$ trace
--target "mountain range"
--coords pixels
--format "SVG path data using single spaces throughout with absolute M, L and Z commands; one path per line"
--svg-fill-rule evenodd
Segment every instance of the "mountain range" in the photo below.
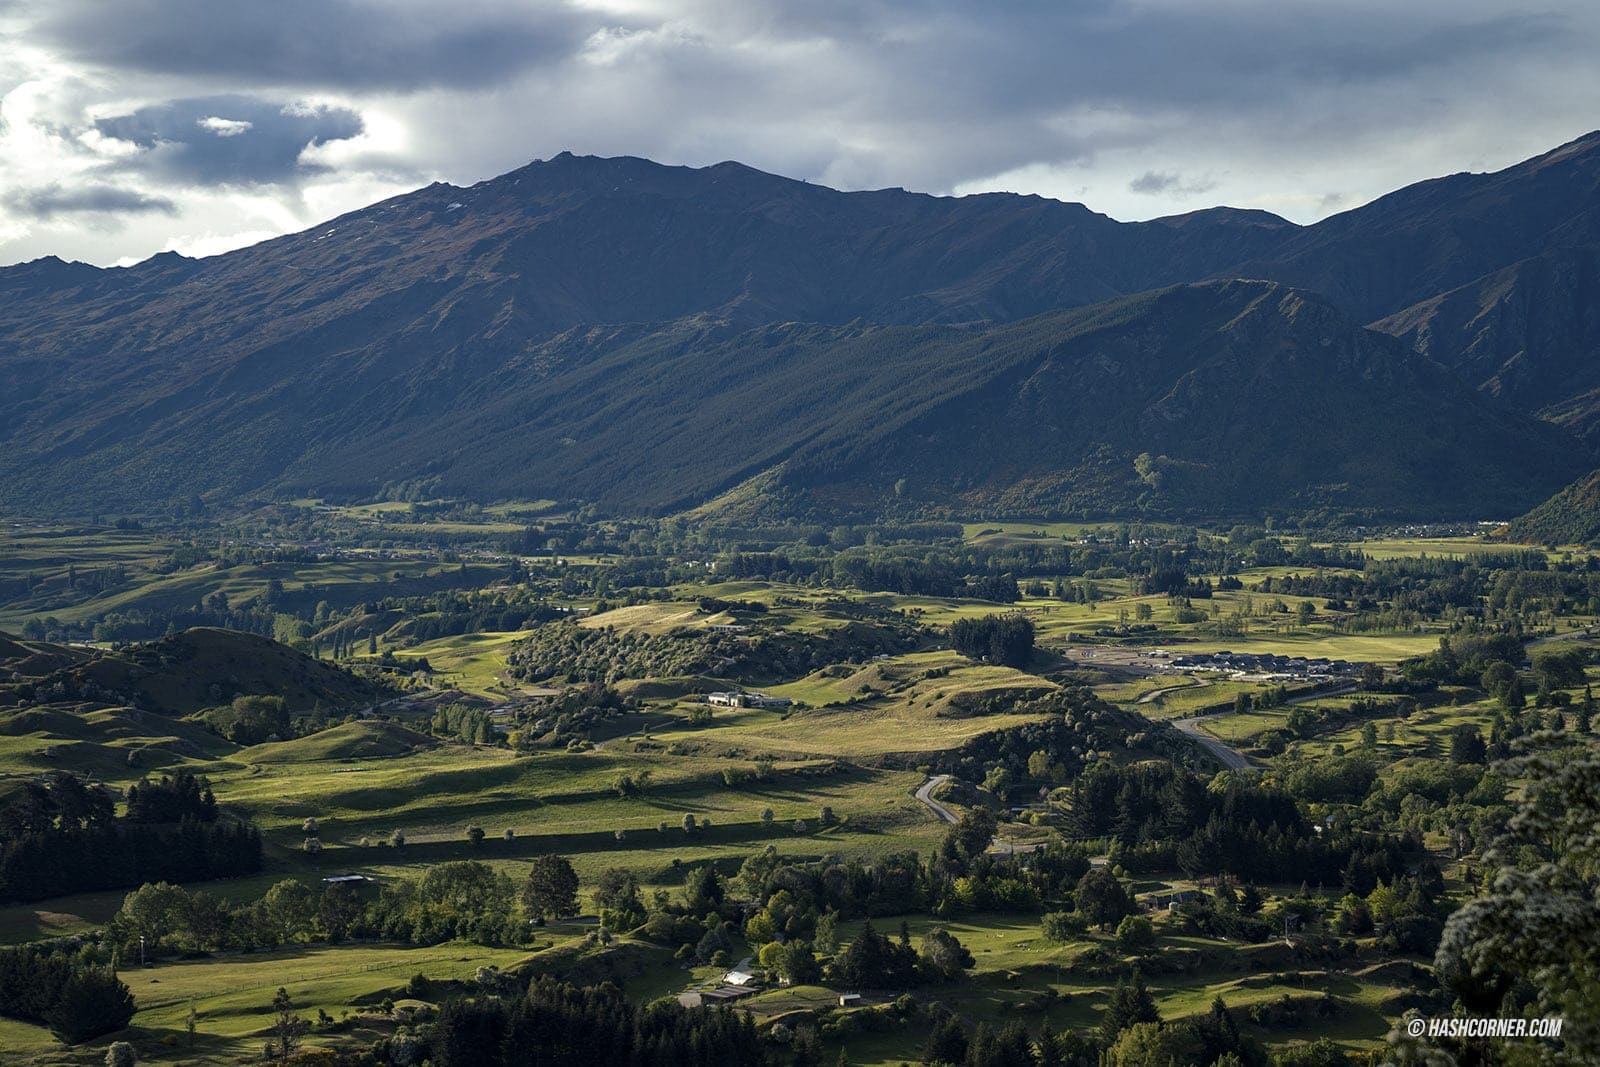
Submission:
M 394 494 L 591 501 L 613 511 L 662 513 L 702 506 L 821 518 L 885 513 L 1216 517 L 1314 509 L 1410 518 L 1496 517 L 1520 512 L 1600 464 L 1600 133 L 1494 174 L 1461 174 L 1420 183 L 1307 227 L 1258 211 L 1221 208 L 1126 224 L 1079 205 L 1008 193 L 944 198 L 895 190 L 841 192 L 727 163 L 700 169 L 565 154 L 465 188 L 435 184 L 284 237 L 202 261 L 166 253 L 132 267 L 104 269 L 49 258 L 0 270 L 0 508 L 37 514 L 146 513 L 291 495 L 354 500 Z

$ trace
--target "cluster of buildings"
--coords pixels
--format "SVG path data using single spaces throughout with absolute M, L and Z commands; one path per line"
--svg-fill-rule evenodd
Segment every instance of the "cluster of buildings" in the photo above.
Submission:
M 686 1008 L 693 1008 L 725 1005 L 762 991 L 765 983 L 756 973 L 742 965 L 726 973 L 715 986 L 686 991 L 677 995 L 678 1004 Z M 843 1008 L 862 1006 L 864 1002 L 861 994 L 853 992 L 838 993 L 838 1005 Z M 788 979 L 780 979 L 778 985 L 789 985 Z
M 1171 667 L 1222 671 L 1247 674 L 1306 678 L 1356 675 L 1361 671 L 1362 665 L 1340 659 L 1293 657 L 1267 653 L 1234 653 L 1227 650 L 1213 653 L 1194 653 L 1172 657 L 1169 661 Z
M 736 691 L 714 692 L 705 695 L 704 702 L 716 706 L 739 708 L 763 708 L 786 707 L 794 703 L 791 699 L 783 697 L 772 697 L 760 693 Z

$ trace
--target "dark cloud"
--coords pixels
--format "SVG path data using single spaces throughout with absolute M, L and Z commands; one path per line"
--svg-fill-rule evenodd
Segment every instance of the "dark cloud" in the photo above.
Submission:
M 212 185 L 250 185 L 292 182 L 319 170 L 302 162 L 300 156 L 308 145 L 348 139 L 363 132 L 361 115 L 345 108 L 314 108 L 244 96 L 229 95 L 180 100 L 142 108 L 128 115 L 98 120 L 95 127 L 101 134 L 138 145 L 144 151 L 116 164 L 189 184 Z
M 884 83 L 900 107 L 918 97 L 959 114 L 1005 104 L 1035 112 L 1072 104 L 1163 105 L 1186 111 L 1225 101 L 1254 110 L 1280 109 L 1296 90 L 1315 85 L 1346 85 L 1359 80 L 1399 78 L 1481 57 L 1514 58 L 1545 47 L 1575 46 L 1570 18 L 1557 12 L 1505 14 L 1499 6 L 1464 0 L 1459 4 L 1307 5 L 1272 3 L 1128 3 L 1115 0 L 1033 0 L 1003 5 L 976 4 L 968 0 L 826 0 L 798 5 L 786 0 L 737 0 L 746 18 L 770 33 L 835 43 L 864 65 L 893 75 Z M 1262 82 L 1272 83 L 1278 93 L 1262 95 Z
M 217 83 L 329 88 L 410 90 L 435 87 L 480 87 L 495 84 L 520 70 L 570 55 L 600 23 L 595 18 L 555 4 L 495 3 L 484 0 L 404 0 L 382 3 L 371 0 L 196 0 L 52 0 L 32 33 L 80 60 L 122 70 L 210 79 Z
M 1129 183 L 1130 191 L 1138 193 L 1159 194 L 1175 187 L 1181 182 L 1180 176 L 1174 173 L 1166 173 L 1146 172 Z
M 887 184 L 943 191 L 1031 166 L 1089 168 L 1106 153 L 1138 151 L 1198 132 L 1184 147 L 1191 151 L 1210 129 L 1250 144 L 1276 140 L 1285 155 L 1320 151 L 1315 140 L 1350 139 L 1380 123 L 1398 128 L 1437 122 L 1439 110 L 1472 110 L 1458 91 L 1463 78 L 1484 85 L 1524 78 L 1527 70 L 1589 62 L 1585 48 L 1592 40 L 1571 14 L 1509 14 L 1490 0 L 1396 4 L 1287 5 L 1256 0 L 1035 0 L 999 5 L 954 0 L 680 0 L 611 67 L 568 64 L 543 79 L 552 105 L 536 127 L 559 136 L 539 146 L 655 155 L 690 163 L 732 157 L 800 176 L 856 187 Z M 488 153 L 494 167 L 512 162 Z
M 43 221 L 48 221 L 61 216 L 84 214 L 176 214 L 176 205 L 167 198 L 149 195 L 133 190 L 105 185 L 90 185 L 67 189 L 58 183 L 42 187 L 10 191 L 0 199 L 5 207 L 22 215 Z
M 1173 172 L 1160 172 L 1148 171 L 1129 182 L 1128 187 L 1131 192 L 1150 195 L 1171 194 L 1182 196 L 1198 195 L 1216 188 L 1218 183 L 1208 180 L 1186 181 L 1181 174 Z
M 275 231 L 293 220 L 331 214 L 436 178 L 466 184 L 564 149 L 699 165 L 729 159 L 843 188 L 899 186 L 935 192 L 1005 189 L 1076 198 L 1120 218 L 1192 210 L 1200 195 L 1308 221 L 1421 178 L 1461 169 L 1496 169 L 1585 131 L 1600 108 L 1600 6 L 1581 0 L 1507 6 L 1503 0 L 1348 0 L 1322 5 L 1265 0 L 744 0 L 53 0 L 0 0 L 0 87 L 12 133 L 0 122 L 0 188 L 25 189 L 136 174 L 138 187 L 179 201 L 182 233 L 204 236 Z M 79 256 L 138 255 L 168 244 L 173 226 L 149 211 L 116 242 L 80 237 L 76 227 L 12 225 L 0 218 L 1 257 L 63 250 Z M 243 184 L 267 188 L 246 221 L 238 198 L 203 194 Z M 284 114 L 279 102 L 301 98 L 339 103 L 315 116 Z M 123 155 L 84 135 L 95 129 L 141 147 Z M 109 103 L 128 111 L 136 102 L 172 101 L 106 120 Z M 337 151 L 303 153 L 311 142 L 337 142 Z

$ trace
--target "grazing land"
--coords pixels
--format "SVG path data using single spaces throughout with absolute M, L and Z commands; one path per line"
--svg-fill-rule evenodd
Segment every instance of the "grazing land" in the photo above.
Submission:
M 727 1002 L 779 1061 L 890 1064 L 937 1056 L 929 1044 L 1026 1039 L 1069 1064 L 1124 1052 L 1152 1010 L 1176 1041 L 1226 1041 L 1241 1063 L 1368 1063 L 1406 1011 L 1447 1015 L 1456 996 L 1446 933 L 1492 869 L 1487 851 L 1532 783 L 1513 756 L 1591 760 L 1600 560 L 1585 550 L 1522 550 L 1479 535 L 1050 523 L 734 529 L 677 520 L 579 520 L 549 501 L 497 509 L 389 502 L 342 508 L 303 499 L 222 528 L 7 524 L 0 545 L 0 943 L 61 955 L 87 971 L 114 963 L 134 1010 L 118 1027 L 70 1045 L 21 1011 L 0 1019 L 5 1063 L 98 1064 L 112 1039 L 134 1043 L 144 1061 L 218 1065 L 254 1058 L 290 1018 L 305 1020 L 300 1045 L 395 1063 L 451 1031 L 453 1006 L 549 978 L 586 986 L 613 981 L 630 1001 Z M 256 853 L 146 879 L 158 866 L 49 867 L 49 885 L 23 883 L 40 841 L 61 854 L 203 825 L 260 835 Z

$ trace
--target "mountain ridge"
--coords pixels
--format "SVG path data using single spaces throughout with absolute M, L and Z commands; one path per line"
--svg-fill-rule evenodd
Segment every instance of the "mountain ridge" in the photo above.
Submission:
M 878 472 L 856 467 L 851 438 L 899 456 L 883 426 L 927 442 L 940 435 L 910 416 L 960 423 L 951 390 L 967 380 L 990 412 L 984 435 L 1010 449 L 1005 410 L 1076 410 L 1088 429 L 1051 435 L 1054 451 L 1003 464 L 1016 484 L 986 481 L 955 448 L 944 448 L 920 499 L 927 508 L 1164 509 L 1340 506 L 1394 513 L 1407 499 L 1464 516 L 1524 509 L 1593 463 L 1577 441 L 1526 416 L 1582 400 L 1557 394 L 1535 409 L 1488 395 L 1474 400 L 1432 368 L 1471 369 L 1470 343 L 1427 347 L 1390 319 L 1362 331 L 1370 307 L 1408 300 L 1419 286 L 1482 266 L 1507 271 L 1527 248 L 1557 258 L 1600 212 L 1600 134 L 1508 169 L 1425 182 L 1308 228 L 1259 212 L 1217 207 L 1142 223 L 1119 223 L 1082 206 L 1015 194 L 937 197 L 894 190 L 842 192 L 728 163 L 700 169 L 564 154 L 464 188 L 437 183 L 263 244 L 198 261 L 167 254 L 126 269 L 43 261 L 1 271 L 0 369 L 16 386 L 0 399 L 0 507 L 168 507 L 178 491 L 217 503 L 293 490 L 366 498 L 401 483 L 451 484 L 457 492 L 595 499 L 622 509 L 691 507 L 758 476 L 810 500 L 848 500 L 855 510 L 896 505 Z M 1460 458 L 1436 453 L 1453 498 L 1433 494 L 1422 471 L 1379 461 L 1381 440 L 1344 439 L 1350 458 L 1329 453 L 1312 433 L 1273 468 L 1302 480 L 1301 492 L 1257 492 L 1219 457 L 1183 450 L 1165 431 L 1180 424 L 1218 450 L 1240 445 L 1210 431 L 1185 396 L 1279 427 L 1276 397 L 1296 395 L 1357 420 L 1388 401 L 1315 365 L 1314 352 L 1359 353 L 1365 371 L 1409 367 L 1392 381 L 1411 393 L 1387 409 L 1458 442 Z M 1229 342 L 1180 295 L 1202 282 L 1217 299 L 1283 284 L 1302 310 L 1339 319 L 1318 333 L 1284 315 L 1252 317 L 1261 350 L 1279 352 L 1279 363 L 1231 357 L 1261 415 L 1233 402 L 1224 375 L 1170 356 L 1215 357 Z M 1146 348 L 1124 366 L 1151 359 L 1165 403 L 1104 392 L 1097 409 L 1078 410 L 1077 387 L 1111 388 L 1088 370 L 1110 358 L 1083 342 L 1082 316 L 1115 316 L 1138 306 Z M 1067 345 L 1080 363 L 1038 379 L 1043 402 L 1003 401 L 989 354 L 1024 341 L 1028 358 Z M 1462 467 L 1491 460 L 1438 420 L 1444 414 L 1491 433 L 1505 454 L 1541 465 L 1523 480 L 1462 477 Z M 1554 188 L 1573 195 L 1509 212 L 1492 233 L 1478 233 L 1484 212 Z M 1133 476 L 1131 459 L 1171 452 L 1165 491 Z M 1409 251 L 1361 289 L 1346 283 L 1399 239 Z M 1380 471 L 1367 490 L 1318 477 L 1314 454 L 1325 468 Z M 839 410 L 804 399 L 815 382 Z M 762 392 L 782 386 L 800 398 L 786 405 Z M 1326 290 L 1271 276 L 1308 274 Z M 1180 491 L 1187 475 L 1212 494 Z

